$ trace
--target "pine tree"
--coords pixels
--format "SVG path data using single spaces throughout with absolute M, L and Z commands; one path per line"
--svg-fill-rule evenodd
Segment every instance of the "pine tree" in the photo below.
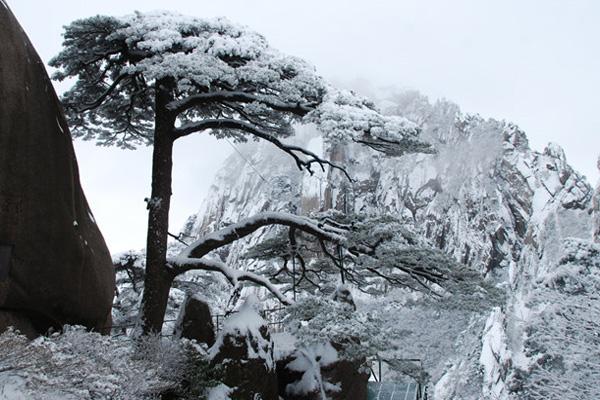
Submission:
M 139 145 L 153 146 L 151 198 L 147 201 L 149 210 L 145 286 L 142 315 L 145 332 L 161 331 L 170 286 L 176 273 L 169 267 L 166 257 L 171 186 L 173 144 L 177 139 L 196 133 L 207 132 L 219 138 L 229 138 L 235 141 L 266 140 L 292 157 L 299 168 L 312 172 L 314 166 L 344 169 L 303 148 L 285 143 L 284 139 L 294 134 L 293 123 L 315 123 L 326 140 L 333 143 L 358 142 L 391 156 L 414 152 L 432 152 L 431 146 L 418 140 L 419 127 L 402 118 L 382 116 L 371 102 L 350 92 L 337 90 L 316 74 L 314 68 L 301 59 L 283 54 L 269 46 L 265 38 L 257 33 L 223 19 L 199 19 L 166 12 L 144 14 L 140 13 L 124 17 L 97 16 L 75 21 L 65 28 L 63 49 L 49 64 L 57 69 L 54 78 L 60 80 L 75 78 L 73 86 L 62 97 L 74 136 L 97 140 L 98 145 L 134 148 Z M 299 221 L 287 218 L 288 225 Z

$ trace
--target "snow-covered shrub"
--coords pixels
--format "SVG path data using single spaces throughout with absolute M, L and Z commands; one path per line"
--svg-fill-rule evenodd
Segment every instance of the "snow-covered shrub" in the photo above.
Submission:
M 340 352 L 340 357 L 350 360 L 355 360 L 372 356 L 381 350 L 389 348 L 391 339 L 398 333 L 384 327 L 382 315 L 376 312 L 367 313 L 355 310 L 351 303 L 337 301 L 330 298 L 319 296 L 307 296 L 285 309 L 288 313 L 285 320 L 286 325 L 291 333 L 298 338 L 298 342 L 308 345 L 317 345 L 330 342 L 336 344 L 342 345 Z
M 110 337 L 87 331 L 79 327 L 66 327 L 63 333 L 37 339 L 31 342 L 17 332 L 10 330 L 0 335 L 0 381 L 3 385 L 12 387 L 13 397 L 28 399 L 118 399 L 129 400 L 157 398 L 161 393 L 170 391 L 185 394 L 194 394 L 195 398 L 204 392 L 206 387 L 214 384 L 207 381 L 204 373 L 206 362 L 201 350 L 187 342 L 158 337 L 147 337 L 135 340 L 125 337 Z M 188 382 L 192 377 L 195 382 Z
M 117 293 L 113 301 L 112 318 L 115 333 L 126 333 L 128 328 L 133 328 L 137 322 L 141 297 L 144 285 L 145 254 L 141 251 L 130 250 L 125 252 L 117 253 L 112 256 L 114 267 L 115 265 Z

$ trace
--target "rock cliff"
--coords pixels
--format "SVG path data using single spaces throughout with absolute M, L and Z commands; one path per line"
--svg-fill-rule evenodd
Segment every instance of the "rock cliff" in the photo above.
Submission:
M 77 163 L 70 134 L 61 107 L 42 62 L 17 21 L 4 2 L 0 2 L 0 41 L 2 48 L 0 55 L 0 331 L 12 324 L 30 336 L 67 324 L 77 324 L 102 331 L 109 330 L 112 300 L 115 286 L 114 273 L 110 255 L 80 185 Z

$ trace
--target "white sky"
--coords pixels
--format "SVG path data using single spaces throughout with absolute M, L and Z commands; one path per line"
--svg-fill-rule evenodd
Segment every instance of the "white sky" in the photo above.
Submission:
M 200 17 L 225 16 L 263 33 L 275 48 L 311 61 L 323 76 L 333 80 L 347 82 L 365 80 L 376 86 L 394 85 L 400 88 L 417 89 L 434 99 L 444 97 L 456 102 L 465 111 L 515 122 L 526 131 L 533 149 L 540 150 L 550 141 L 561 143 L 571 164 L 595 183 L 599 175 L 595 167 L 600 148 L 600 1 L 594 0 L 502 0 L 492 1 L 470 0 L 389 0 L 385 1 L 321 0 L 286 1 L 182 0 L 52 0 L 7 0 L 45 62 L 60 50 L 62 26 L 76 19 L 98 14 L 120 15 L 165 8 Z M 90 143 L 75 142 L 84 190 L 112 252 L 145 246 L 146 209 L 142 199 L 149 195 L 150 153 L 148 149 L 133 151 L 97 148 Z M 176 234 L 187 216 L 198 210 L 215 173 L 230 149 L 226 143 L 198 135 L 176 144 L 171 229 Z

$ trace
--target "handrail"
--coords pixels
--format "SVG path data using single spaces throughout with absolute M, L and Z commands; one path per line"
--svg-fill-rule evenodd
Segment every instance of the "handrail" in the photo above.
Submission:
M 377 360 L 378 366 L 378 373 L 377 375 L 371 366 L 370 368 L 371 374 L 375 380 L 375 382 L 379 384 L 383 384 L 382 367 L 382 362 L 390 361 L 411 362 L 418 363 L 420 371 L 424 371 L 423 360 L 419 358 L 402 358 L 384 359 L 377 354 L 375 356 Z M 428 388 L 427 382 L 425 382 L 421 379 L 410 377 L 413 379 L 416 386 L 416 400 L 428 400 L 427 386 Z

